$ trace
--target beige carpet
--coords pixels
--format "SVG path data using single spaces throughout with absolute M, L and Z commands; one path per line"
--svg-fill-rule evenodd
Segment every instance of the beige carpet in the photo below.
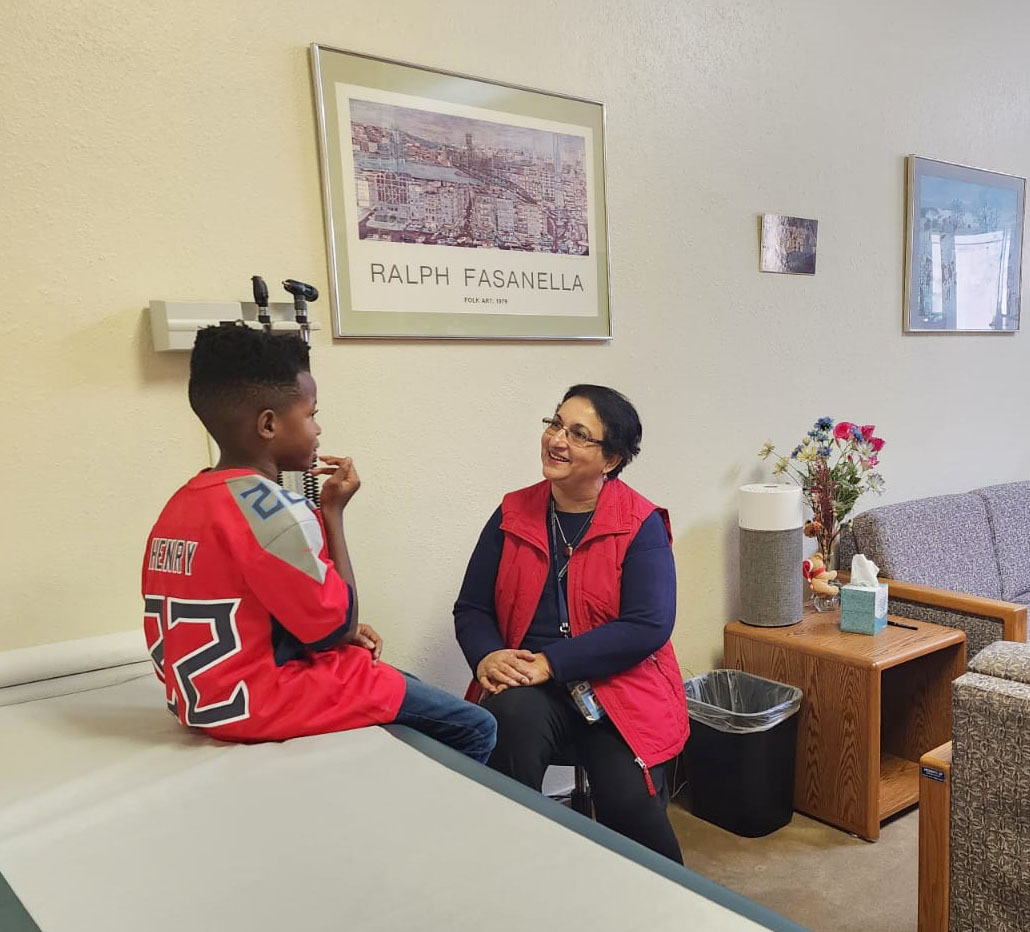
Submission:
M 789 825 L 763 838 L 742 838 L 699 819 L 673 801 L 669 812 L 687 867 L 782 914 L 814 932 L 917 932 L 918 809 L 910 810 L 882 826 L 880 840 L 873 844 L 796 813 Z

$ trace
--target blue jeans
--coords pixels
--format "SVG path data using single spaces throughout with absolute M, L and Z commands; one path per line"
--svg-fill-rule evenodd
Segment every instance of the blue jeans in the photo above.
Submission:
M 405 695 L 395 719 L 396 723 L 408 726 L 439 741 L 481 763 L 485 763 L 489 758 L 496 742 L 497 724 L 492 714 L 482 707 L 458 698 L 444 690 L 422 682 L 411 674 L 402 671 L 406 680 Z

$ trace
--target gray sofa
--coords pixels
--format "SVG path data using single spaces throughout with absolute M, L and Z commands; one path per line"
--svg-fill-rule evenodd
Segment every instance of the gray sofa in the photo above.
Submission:
M 881 578 L 889 584 L 889 611 L 894 614 L 959 628 L 966 632 L 968 659 L 996 640 L 1027 641 L 1027 608 L 1030 603 L 1030 480 L 976 489 L 967 493 L 924 498 L 874 508 L 858 515 L 842 530 L 837 563 L 844 571 L 850 568 L 852 554 L 862 552 L 878 565 Z

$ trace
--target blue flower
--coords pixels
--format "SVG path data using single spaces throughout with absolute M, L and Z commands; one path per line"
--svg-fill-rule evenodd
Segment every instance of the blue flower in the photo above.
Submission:
M 815 425 L 818 429 L 823 431 L 831 429 L 833 426 L 833 419 L 829 417 L 823 417 L 818 419 Z
M 852 424 L 851 431 L 853 438 L 857 441 L 861 442 L 865 439 L 859 426 Z
M 830 456 L 831 450 L 830 445 L 823 445 L 818 448 L 818 455 L 825 458 Z
M 796 458 L 802 449 L 802 445 L 797 445 L 791 454 L 791 458 Z

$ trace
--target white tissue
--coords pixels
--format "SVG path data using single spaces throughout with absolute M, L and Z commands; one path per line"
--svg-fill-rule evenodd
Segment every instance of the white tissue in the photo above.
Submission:
M 877 575 L 879 570 L 878 566 L 863 554 L 855 554 L 852 559 L 850 585 L 862 588 L 876 589 L 878 585 Z

